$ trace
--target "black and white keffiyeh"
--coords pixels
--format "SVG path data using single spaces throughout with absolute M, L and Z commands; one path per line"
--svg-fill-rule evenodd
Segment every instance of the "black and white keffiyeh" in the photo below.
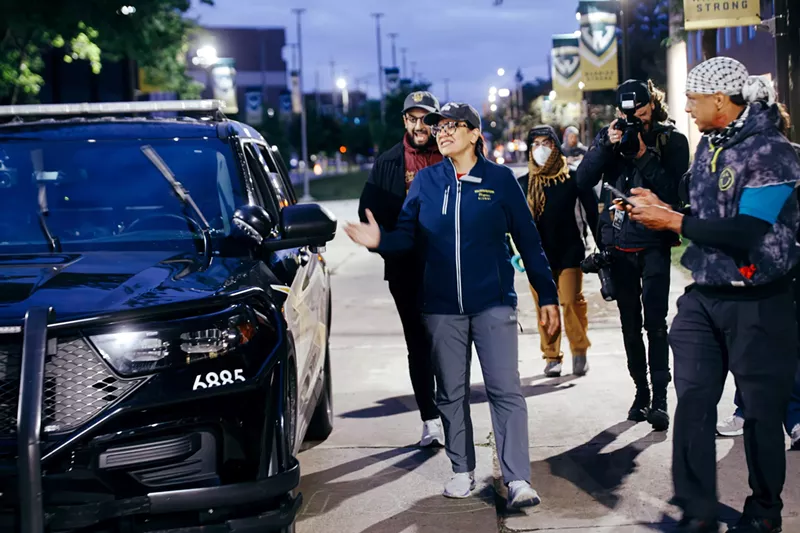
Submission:
M 741 62 L 729 57 L 715 57 L 698 65 L 691 70 L 687 78 L 686 87 L 686 93 L 709 94 L 721 93 L 730 96 L 741 95 L 747 102 L 764 101 L 771 105 L 775 102 L 775 90 L 769 79 L 763 76 L 751 76 L 746 68 Z
M 770 80 L 763 76 L 750 76 L 748 69 L 740 62 L 730 57 L 716 57 L 703 62 L 692 69 L 687 77 L 686 92 L 707 95 L 719 93 L 730 96 L 740 96 L 748 103 L 763 101 L 770 105 L 774 105 L 776 96 L 775 90 Z M 723 130 L 709 134 L 709 139 L 713 146 L 720 146 L 735 135 L 743 126 L 749 114 L 749 105 L 740 116 Z

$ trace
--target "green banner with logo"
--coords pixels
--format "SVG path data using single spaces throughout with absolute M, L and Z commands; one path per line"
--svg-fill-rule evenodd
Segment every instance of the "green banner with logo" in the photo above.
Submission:
M 584 83 L 584 91 L 612 90 L 619 86 L 617 30 L 617 15 L 619 11 L 619 2 L 615 0 L 581 0 L 579 4 L 580 22 L 580 61 L 581 76 Z
M 553 82 L 553 89 L 556 94 L 555 101 L 566 102 L 580 102 L 582 98 L 582 92 L 579 87 L 581 79 L 579 39 L 575 34 L 562 34 L 553 36 L 553 47 L 551 53 L 551 74 Z

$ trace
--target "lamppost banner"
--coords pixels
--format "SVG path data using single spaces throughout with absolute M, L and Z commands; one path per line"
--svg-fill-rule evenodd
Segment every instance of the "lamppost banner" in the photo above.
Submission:
M 615 0 L 581 0 L 579 4 L 580 22 L 580 67 L 585 91 L 610 90 L 614 89 L 619 85 L 617 30 L 617 14 L 619 10 L 619 2 Z
M 579 40 L 574 34 L 553 35 L 553 47 L 551 53 L 551 75 L 553 82 L 553 89 L 556 94 L 555 100 L 565 102 L 578 102 L 582 100 L 582 92 L 579 88 L 579 83 L 581 79 Z
M 760 9 L 760 0 L 684 0 L 684 7 L 685 27 L 686 31 L 718 28 L 757 25 L 761 24 Z
M 236 89 L 236 74 L 235 63 L 232 58 L 220 58 L 214 65 L 210 67 L 210 74 L 214 98 L 225 102 L 225 113 L 234 114 L 238 113 L 238 107 Z

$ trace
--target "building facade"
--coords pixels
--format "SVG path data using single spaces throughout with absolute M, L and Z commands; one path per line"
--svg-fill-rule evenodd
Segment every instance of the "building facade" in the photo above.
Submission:
M 211 46 L 219 59 L 233 59 L 234 76 L 233 80 L 240 118 L 244 119 L 247 105 L 246 94 L 255 92 L 261 95 L 263 111 L 272 110 L 277 113 L 281 103 L 281 94 L 286 91 L 288 84 L 287 64 L 284 59 L 284 49 L 287 45 L 285 28 L 212 27 L 202 29 L 193 39 L 187 56 L 188 74 L 206 87 L 203 93 L 204 99 L 213 97 L 211 71 L 197 64 L 198 50 Z

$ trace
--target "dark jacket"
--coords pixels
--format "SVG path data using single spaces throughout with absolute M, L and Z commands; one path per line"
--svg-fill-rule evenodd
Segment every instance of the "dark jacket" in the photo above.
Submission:
M 493 307 L 505 305 L 516 307 L 517 297 L 514 287 L 515 274 L 505 236 L 510 232 L 525 264 L 528 279 L 539 295 L 541 305 L 558 304 L 556 285 L 524 194 L 511 170 L 480 157 L 468 176 L 457 179 L 454 166 L 449 159 L 420 171 L 413 183 L 394 231 L 382 230 L 380 245 L 375 251 L 386 257 L 415 248 L 420 249 L 424 259 L 423 312 L 433 314 L 451 314 L 472 315 Z
M 628 194 L 633 187 L 642 187 L 652 191 L 665 202 L 673 206 L 679 206 L 678 190 L 681 178 L 688 168 L 690 158 L 688 140 L 669 123 L 657 124 L 642 137 L 648 148 L 644 156 L 635 160 L 626 159 L 615 151 L 615 146 L 608 141 L 607 126 L 599 132 L 577 171 L 578 186 L 582 189 L 588 189 L 597 185 L 601 180 Z M 619 229 L 613 227 L 613 212 L 606 209 L 600 220 L 600 245 L 631 249 L 669 246 L 676 243 L 679 237 L 675 233 L 649 230 L 625 216 Z M 610 197 L 604 189 L 601 198 L 606 206 L 610 206 Z
M 593 189 L 579 189 L 577 185 L 576 172 L 570 171 L 570 177 L 563 182 L 557 182 L 544 188 L 546 201 L 544 211 L 536 223 L 542 241 L 542 245 L 552 269 L 559 270 L 579 267 L 581 262 L 585 257 L 585 244 L 576 217 L 576 201 L 580 201 L 587 215 L 587 221 L 596 241 L 598 237 L 596 232 L 598 224 L 598 201 Z M 527 174 L 519 179 L 520 186 L 527 196 L 529 175 Z
M 360 199 L 358 212 L 362 222 L 367 222 L 365 210 L 370 209 L 381 227 L 390 231 L 394 229 L 406 198 L 404 146 L 402 141 L 379 156 L 376 160 L 363 189 Z M 384 279 L 391 280 L 402 278 L 412 280 L 422 276 L 422 262 L 417 251 L 411 249 L 407 253 L 385 258 Z
M 800 180 L 800 160 L 791 144 L 776 126 L 778 107 L 757 103 L 751 105 L 749 114 L 741 130 L 721 146 L 711 146 L 708 137 L 704 136 L 699 143 L 691 170 L 687 177 L 691 216 L 705 220 L 712 220 L 736 217 L 739 213 L 739 206 L 745 189 L 755 190 L 785 183 L 795 188 Z M 744 287 L 762 285 L 784 278 L 791 272 L 800 259 L 800 251 L 796 242 L 800 221 L 800 212 L 796 196 L 792 196 L 784 205 L 776 221 L 754 249 L 749 250 L 746 257 L 736 257 L 717 248 L 690 244 L 680 261 L 691 272 L 695 282 L 700 286 L 723 287 Z M 750 266 L 756 267 L 751 278 L 745 277 L 739 268 Z

